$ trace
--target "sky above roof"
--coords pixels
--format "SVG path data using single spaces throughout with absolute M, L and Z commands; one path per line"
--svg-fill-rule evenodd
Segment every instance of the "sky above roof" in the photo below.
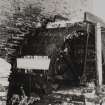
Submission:
M 101 17 L 105 22 L 105 0 L 93 0 L 93 13 L 98 16 Z

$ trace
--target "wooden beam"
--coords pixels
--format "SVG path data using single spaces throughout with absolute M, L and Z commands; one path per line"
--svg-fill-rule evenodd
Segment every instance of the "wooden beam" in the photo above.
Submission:
M 72 27 L 76 24 L 74 23 L 80 23 L 81 22 L 82 24 L 83 20 L 83 19 L 79 20 L 76 20 L 64 21 L 51 22 L 47 24 L 46 28 L 48 29 L 55 28 L 61 28 L 68 27 Z
M 104 27 L 105 29 L 105 22 L 100 18 L 91 13 L 87 12 L 85 12 L 84 19 L 84 21 L 90 22 L 95 24 L 100 23 L 101 27 Z
M 96 36 L 95 34 L 95 39 L 96 53 L 96 67 L 97 71 L 98 81 L 97 81 L 99 86 L 102 86 L 102 81 L 103 83 L 102 76 L 102 47 L 101 42 L 102 44 L 101 37 L 101 28 L 100 23 L 97 23 L 95 27 L 95 32 Z

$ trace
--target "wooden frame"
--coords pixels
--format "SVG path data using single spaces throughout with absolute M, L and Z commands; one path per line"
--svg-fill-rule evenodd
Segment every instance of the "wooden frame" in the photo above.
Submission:
M 101 27 L 105 28 L 105 22 L 100 18 L 89 12 L 85 12 L 84 15 L 84 21 L 89 22 L 93 24 L 95 24 L 99 23 Z
M 86 12 L 84 16 L 84 20 L 85 22 L 89 22 L 95 25 L 95 42 L 96 56 L 96 64 L 97 68 L 96 66 L 97 71 L 98 81 L 97 81 L 99 86 L 102 86 L 103 81 L 102 76 L 102 45 L 101 32 L 102 28 L 105 28 L 105 22 L 100 18 L 88 12 Z

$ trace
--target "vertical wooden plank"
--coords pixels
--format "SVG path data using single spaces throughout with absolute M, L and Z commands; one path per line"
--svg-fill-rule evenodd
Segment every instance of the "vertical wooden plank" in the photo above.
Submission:
M 97 71 L 98 81 L 98 85 L 101 86 L 102 86 L 102 51 L 101 38 L 101 28 L 100 23 L 97 23 L 95 27 L 95 39 L 96 53 L 96 64 L 97 68 L 96 66 Z

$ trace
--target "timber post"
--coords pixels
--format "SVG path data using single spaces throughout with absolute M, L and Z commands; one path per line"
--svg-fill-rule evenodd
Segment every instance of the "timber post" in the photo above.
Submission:
M 103 80 L 102 79 L 102 46 L 101 41 L 102 43 L 101 38 L 101 27 L 100 23 L 97 23 L 95 27 L 95 41 L 96 55 L 96 62 L 97 76 L 98 77 L 97 84 L 100 88 L 102 85 Z

